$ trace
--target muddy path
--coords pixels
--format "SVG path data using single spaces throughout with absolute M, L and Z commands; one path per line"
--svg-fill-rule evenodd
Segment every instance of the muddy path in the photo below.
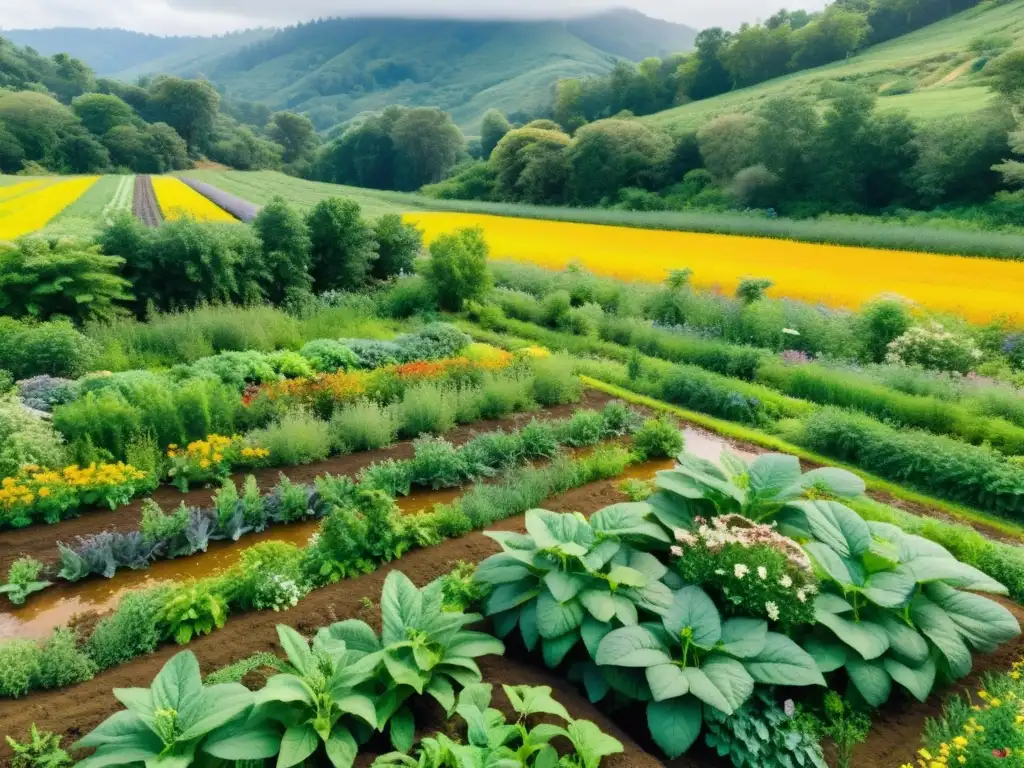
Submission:
M 184 494 L 170 485 L 163 485 L 148 497 L 141 497 L 114 510 L 97 509 L 86 511 L 79 517 L 68 519 L 52 525 L 41 524 L 0 532 L 0 573 L 5 573 L 13 560 L 28 555 L 50 565 L 58 562 L 57 541 L 72 542 L 74 537 L 106 531 L 129 531 L 138 529 L 144 498 L 151 498 L 167 511 L 171 511 L 181 503 L 191 506 L 209 506 L 216 487 L 195 488 Z M 389 459 L 410 459 L 413 455 L 413 441 L 404 441 L 387 448 L 333 457 L 321 462 L 300 466 L 267 468 L 249 472 L 234 473 L 231 477 L 240 486 L 248 474 L 254 475 L 261 490 L 268 491 L 278 482 L 282 473 L 295 483 L 310 483 L 317 477 L 325 474 L 354 476 L 366 466 Z M 534 419 L 551 420 L 568 418 L 578 409 L 601 409 L 615 397 L 595 390 L 586 390 L 580 402 L 516 414 L 500 419 L 480 421 L 458 427 L 443 436 L 455 445 L 463 444 L 479 434 L 500 429 L 510 430 L 520 428 Z M 640 406 L 631 406 L 643 411 Z
M 163 221 L 163 215 L 157 200 L 151 177 L 147 175 L 138 175 L 135 180 L 133 196 L 132 213 L 137 218 L 147 227 L 157 227 Z

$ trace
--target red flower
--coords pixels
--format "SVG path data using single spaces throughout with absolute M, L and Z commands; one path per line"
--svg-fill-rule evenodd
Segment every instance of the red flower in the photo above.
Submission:
M 1000 758 L 1005 758 L 1009 756 L 1009 750 L 1005 748 L 1000 748 L 998 749 L 992 749 L 992 753 L 993 757 Z

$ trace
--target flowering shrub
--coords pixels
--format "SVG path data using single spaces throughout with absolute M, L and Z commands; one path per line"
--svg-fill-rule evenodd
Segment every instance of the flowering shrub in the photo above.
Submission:
M 986 675 L 983 679 L 983 687 L 974 695 L 956 696 L 946 704 L 941 718 L 927 721 L 924 737 L 925 746 L 919 750 L 915 764 L 905 763 L 901 768 L 943 768 L 961 766 L 965 768 L 1020 768 L 1024 763 L 1024 659 L 1013 663 L 1010 671 L 1001 675 Z
M 127 502 L 135 495 L 155 488 L 156 478 L 126 463 L 119 462 L 115 464 L 94 463 L 84 468 L 74 465 L 58 470 L 45 470 L 36 465 L 24 465 L 18 475 L 0 480 L 0 527 L 23 527 L 42 520 L 48 523 L 55 523 L 66 517 L 74 515 L 83 506 L 106 506 L 112 509 Z
M 716 603 L 726 615 L 750 616 L 764 618 L 788 631 L 794 627 L 814 622 L 813 596 L 819 591 L 809 559 L 797 542 L 779 534 L 771 525 L 755 523 L 737 514 L 729 514 L 707 521 L 696 517 L 694 532 L 675 530 L 676 546 L 672 547 L 676 570 L 686 583 L 700 586 L 721 597 Z
M 173 485 L 183 492 L 187 492 L 190 484 L 200 482 L 223 481 L 234 468 L 243 467 L 249 468 L 262 465 L 271 453 L 264 448 L 245 444 L 245 439 L 238 435 L 228 437 L 214 434 L 209 436 L 204 440 L 195 441 L 182 448 L 172 444 L 166 454 L 171 463 L 167 474 Z
M 781 359 L 786 365 L 803 365 L 811 362 L 811 358 L 806 352 L 799 350 L 785 350 L 779 354 Z
M 286 578 L 278 574 L 273 574 L 268 578 L 260 581 L 254 586 L 253 605 L 258 610 L 272 609 L 275 613 L 296 606 L 300 598 L 304 596 L 305 590 L 294 580 Z
M 946 330 L 941 324 L 933 322 L 928 327 L 920 326 L 912 327 L 889 344 L 885 362 L 897 364 L 916 365 L 929 369 L 966 373 L 976 366 L 983 356 L 981 351 L 970 338 L 958 335 Z

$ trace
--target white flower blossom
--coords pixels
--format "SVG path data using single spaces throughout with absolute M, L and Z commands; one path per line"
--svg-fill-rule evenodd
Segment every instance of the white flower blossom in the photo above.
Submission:
M 796 707 L 795 702 L 791 699 L 786 699 L 783 706 L 784 712 L 787 717 L 793 717 L 796 711 Z
M 720 568 L 715 570 L 715 574 L 719 576 L 725 576 L 727 572 L 723 569 L 721 569 Z
M 681 547 L 677 546 L 672 546 L 670 549 L 671 554 L 676 557 L 681 557 L 683 552 Z
M 734 567 L 734 573 L 735 577 L 739 579 L 743 579 L 750 569 L 746 565 L 741 563 L 737 563 Z
M 779 582 L 782 587 L 788 589 L 793 585 L 793 580 L 788 574 L 784 574 L 780 579 Z
M 765 602 L 765 608 L 769 618 L 773 621 L 777 621 L 779 619 L 780 615 L 779 609 L 776 603 L 772 601 Z
M 767 579 L 768 573 L 766 566 L 758 566 L 757 571 L 759 579 L 763 580 Z
M 805 603 L 807 598 L 806 599 L 806 594 L 803 589 L 799 589 L 796 593 L 796 597 L 801 603 Z

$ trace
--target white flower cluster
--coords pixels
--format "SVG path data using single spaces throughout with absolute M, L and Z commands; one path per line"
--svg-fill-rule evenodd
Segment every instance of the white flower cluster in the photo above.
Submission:
M 675 540 L 681 545 L 672 547 L 671 551 L 674 556 L 683 556 L 685 548 L 703 544 L 708 550 L 715 552 L 727 545 L 733 544 L 746 548 L 762 545 L 770 546 L 784 554 L 792 565 L 803 570 L 811 571 L 811 562 L 801 547 L 794 541 L 778 533 L 773 526 L 756 523 L 740 515 L 732 514 L 714 518 L 709 525 L 702 517 L 694 518 L 699 528 L 693 533 L 678 529 L 674 531 Z
M 895 364 L 918 365 L 924 368 L 965 373 L 983 358 L 983 353 L 969 337 L 955 334 L 947 330 L 939 323 L 933 322 L 926 326 L 913 326 L 889 344 L 885 362 Z
M 293 580 L 284 578 L 278 573 L 268 579 L 264 580 L 258 585 L 253 602 L 256 608 L 262 610 L 271 609 L 277 612 L 288 609 L 295 606 L 304 593 L 300 585 Z

